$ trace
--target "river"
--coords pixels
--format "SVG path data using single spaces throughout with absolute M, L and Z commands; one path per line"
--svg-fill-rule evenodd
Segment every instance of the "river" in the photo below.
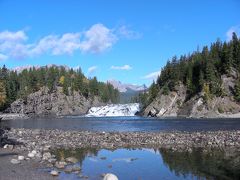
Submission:
M 220 119 L 204 119 L 164 118 L 160 119 L 156 118 L 150 118 L 134 116 L 135 117 L 92 117 L 70 116 L 66 116 L 59 118 L 40 118 L 24 119 L 3 121 L 1 125 L 15 128 L 46 129 L 51 129 L 74 130 L 81 130 L 104 131 L 117 131 L 122 132 L 127 131 L 131 132 L 132 131 L 150 131 L 154 132 L 159 131 L 171 131 L 175 130 L 180 131 L 205 131 L 228 130 L 240 130 L 240 119 L 228 119 L 224 118 Z

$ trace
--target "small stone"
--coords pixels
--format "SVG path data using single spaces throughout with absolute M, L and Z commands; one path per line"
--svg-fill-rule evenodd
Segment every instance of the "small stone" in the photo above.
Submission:
M 46 152 L 50 150 L 51 146 L 49 145 L 45 146 L 44 145 L 43 151 Z
M 66 167 L 64 171 L 67 173 L 71 173 L 73 170 L 73 168 L 71 166 L 67 166 L 69 167 Z
M 28 152 L 28 157 L 30 158 L 34 158 L 35 154 L 34 155 L 31 151 L 29 154 Z
M 12 159 L 11 162 L 13 164 L 20 164 L 20 161 L 16 159 Z
M 35 155 L 37 154 L 37 151 L 35 150 L 34 149 L 31 153 Z
M 60 161 L 55 163 L 55 167 L 59 169 L 64 169 L 67 164 L 67 163 L 63 161 Z
M 76 165 L 75 165 L 73 166 L 72 167 L 72 171 L 80 171 L 81 169 L 82 168 Z
M 18 156 L 18 160 L 21 161 L 25 159 L 25 157 L 23 156 Z
M 8 144 L 6 144 L 6 146 L 5 144 L 3 148 L 6 149 L 8 148 Z
M 113 174 L 109 173 L 108 173 L 104 176 L 103 180 L 118 180 L 117 176 Z
M 68 157 L 67 159 L 66 157 L 66 161 L 72 163 L 77 163 L 79 161 L 74 157 Z
M 58 176 L 59 174 L 59 172 L 55 170 L 53 170 L 49 173 L 53 176 Z
M 47 152 L 43 154 L 43 160 L 47 160 L 51 158 L 51 153 Z

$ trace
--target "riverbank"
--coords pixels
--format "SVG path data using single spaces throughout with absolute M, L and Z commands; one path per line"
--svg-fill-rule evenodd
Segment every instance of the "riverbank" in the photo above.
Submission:
M 46 175 L 46 179 L 50 179 L 54 177 L 50 174 L 58 175 L 61 170 L 68 171 L 72 173 L 77 173 L 84 179 L 88 179 L 81 174 L 81 167 L 74 165 L 78 160 L 74 157 L 70 157 L 59 160 L 54 153 L 58 149 L 70 149 L 72 150 L 82 148 L 113 149 L 122 148 L 150 148 L 154 149 L 161 148 L 167 149 L 173 152 L 186 152 L 191 153 L 196 148 L 201 148 L 207 152 L 213 149 L 218 149 L 230 154 L 239 150 L 240 144 L 240 130 L 224 131 L 189 132 L 107 132 L 81 131 L 46 130 L 41 129 L 11 129 L 10 131 L 6 131 L 6 135 L 10 138 L 22 143 L 22 145 L 6 145 L 1 149 L 0 147 L 0 163 L 5 165 L 0 168 L 0 177 L 6 179 L 17 179 L 27 174 L 26 179 L 32 176 L 40 179 Z M 53 171 L 39 171 L 39 168 L 46 168 L 46 167 Z
M 240 130 L 227 131 L 185 132 L 116 132 L 73 131 L 53 130 L 33 129 L 12 129 L 7 132 L 8 137 L 16 140 L 26 145 L 24 146 L 19 146 L 15 147 L 18 148 L 30 151 L 33 150 L 40 150 L 46 146 L 53 148 L 51 149 L 60 148 L 85 148 L 89 147 L 100 148 L 107 148 L 105 149 L 128 147 L 157 147 L 170 148 L 178 150 L 190 150 L 195 147 L 210 148 L 221 148 L 223 149 L 227 147 L 240 147 Z

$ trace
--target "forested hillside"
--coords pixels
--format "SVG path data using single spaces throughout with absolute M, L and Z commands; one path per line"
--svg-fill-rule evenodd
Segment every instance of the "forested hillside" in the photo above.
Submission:
M 99 96 L 103 102 L 110 102 L 114 103 L 118 102 L 119 98 L 119 94 L 118 90 L 114 88 L 111 84 L 97 81 L 97 78 L 87 79 L 82 72 L 80 68 L 77 70 L 69 69 L 62 66 L 56 66 L 54 65 L 49 67 L 45 66 L 37 68 L 33 67 L 28 69 L 25 69 L 20 72 L 15 71 L 7 69 L 4 65 L 0 70 L 0 110 L 6 109 L 15 100 L 20 98 L 24 99 L 30 94 L 37 91 L 42 87 L 48 87 L 50 93 L 58 87 L 62 87 L 62 90 L 65 95 L 72 95 L 74 91 L 78 92 L 87 98 L 95 96 Z
M 210 101 L 215 97 L 231 96 L 232 100 L 236 102 L 240 102 L 240 40 L 234 32 L 232 38 L 229 42 L 222 42 L 218 40 L 210 45 L 210 47 L 204 46 L 201 51 L 199 49 L 191 54 L 187 55 L 183 55 L 179 57 L 174 56 L 171 60 L 168 61 L 166 65 L 161 71 L 161 75 L 157 79 L 150 87 L 148 93 L 141 94 L 137 100 L 141 101 L 144 107 L 148 105 L 159 95 L 169 95 L 170 92 L 177 92 L 179 85 L 183 85 L 186 90 L 186 95 L 185 102 L 189 100 L 197 94 L 202 94 L 203 96 L 204 103 L 208 103 Z M 233 86 L 229 86 L 229 92 L 226 91 L 223 80 L 226 75 L 226 79 L 229 77 L 233 78 Z

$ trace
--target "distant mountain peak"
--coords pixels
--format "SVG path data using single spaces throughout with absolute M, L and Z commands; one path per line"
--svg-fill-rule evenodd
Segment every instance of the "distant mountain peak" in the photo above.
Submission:
M 115 88 L 119 90 L 121 92 L 127 92 L 128 90 L 137 91 L 142 91 L 147 89 L 146 85 L 139 85 L 126 83 L 126 84 L 121 82 L 121 81 L 116 80 L 112 79 L 110 80 L 106 81 L 114 86 L 114 88 Z

